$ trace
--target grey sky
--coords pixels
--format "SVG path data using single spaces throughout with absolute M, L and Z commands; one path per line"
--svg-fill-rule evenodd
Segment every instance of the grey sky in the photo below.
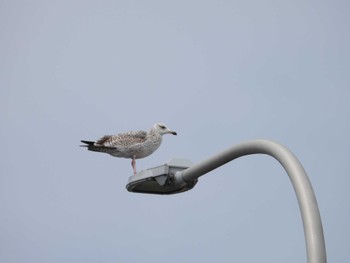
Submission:
M 349 164 L 350 102 L 350 25 L 348 1 L 256 1 L 13 1 L 1 0 L 0 5 L 0 102 L 2 148 L 0 155 L 0 262 L 168 262 L 306 262 L 305 246 L 301 220 L 294 192 L 287 176 L 277 162 L 267 156 L 250 156 L 235 161 L 201 178 L 193 190 L 179 195 L 161 196 L 133 194 L 126 191 L 125 186 L 132 171 L 130 160 L 113 158 L 103 154 L 88 152 L 78 146 L 81 139 L 97 139 L 103 135 L 138 129 L 148 130 L 156 122 L 162 121 L 178 133 L 178 137 L 166 136 L 160 149 L 149 157 L 136 161 L 139 170 L 159 165 L 174 157 L 188 158 L 195 163 L 241 141 L 258 138 L 274 139 L 290 148 L 300 159 L 309 175 L 318 200 L 324 227 L 329 262 L 349 262 L 350 222 Z

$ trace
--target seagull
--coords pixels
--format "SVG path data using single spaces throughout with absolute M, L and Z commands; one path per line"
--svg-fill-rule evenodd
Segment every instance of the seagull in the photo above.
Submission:
M 127 158 L 132 159 L 131 163 L 135 176 L 137 172 L 136 169 L 136 159 L 144 158 L 150 155 L 158 149 L 161 144 L 163 135 L 166 134 L 178 135 L 175 131 L 170 130 L 167 126 L 161 123 L 155 123 L 149 132 L 143 131 L 131 131 L 114 135 L 105 135 L 100 139 L 96 141 L 90 141 L 82 140 L 80 141 L 86 145 L 80 145 L 83 147 L 87 147 L 88 150 L 97 152 L 101 152 L 109 154 L 115 157 Z

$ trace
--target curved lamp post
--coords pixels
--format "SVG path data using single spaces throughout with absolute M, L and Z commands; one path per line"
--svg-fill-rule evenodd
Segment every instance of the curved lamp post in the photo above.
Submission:
M 199 163 L 194 165 L 188 160 L 172 160 L 167 164 L 141 172 L 135 176 L 130 177 L 127 186 L 128 191 L 142 193 L 165 194 L 172 194 L 186 191 L 194 187 L 199 177 L 233 160 L 243 156 L 254 154 L 266 154 L 275 158 L 285 169 L 293 185 L 298 201 L 303 223 L 306 243 L 307 259 L 308 263 L 327 263 L 325 244 L 321 219 L 315 195 L 307 175 L 302 165 L 292 152 L 280 144 L 269 140 L 254 140 L 252 141 L 244 142 L 230 148 Z

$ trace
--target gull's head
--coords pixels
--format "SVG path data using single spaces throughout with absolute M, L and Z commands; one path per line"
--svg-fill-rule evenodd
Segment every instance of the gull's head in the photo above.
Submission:
M 167 134 L 171 134 L 176 135 L 178 134 L 174 131 L 170 129 L 164 124 L 160 123 L 156 123 L 153 127 L 153 128 L 158 134 L 162 135 Z

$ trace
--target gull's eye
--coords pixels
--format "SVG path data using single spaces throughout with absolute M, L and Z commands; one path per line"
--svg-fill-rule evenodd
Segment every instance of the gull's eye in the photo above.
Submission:
M 165 129 L 167 128 L 163 125 L 159 125 L 159 126 L 161 129 Z

